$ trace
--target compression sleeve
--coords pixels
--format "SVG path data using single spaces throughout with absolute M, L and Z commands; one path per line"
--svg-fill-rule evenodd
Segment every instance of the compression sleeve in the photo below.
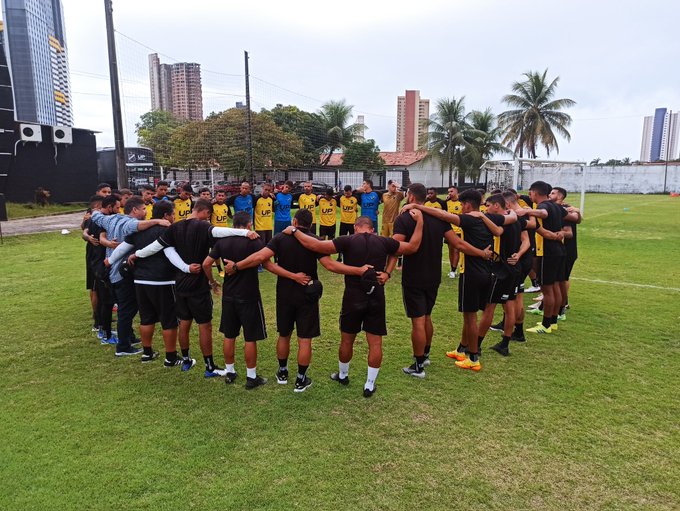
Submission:
M 123 242 L 116 247 L 108 258 L 110 264 L 112 265 L 116 262 L 134 249 L 134 245 L 130 244 L 126 242 Z
M 211 230 L 211 236 L 215 238 L 221 238 L 233 236 L 239 236 L 246 237 L 251 231 L 247 229 L 243 229 L 223 227 L 213 227 Z
M 175 247 L 168 247 L 164 249 L 164 253 L 168 260 L 177 268 L 181 271 L 185 273 L 190 273 L 189 266 L 190 265 L 186 264 L 176 251 Z
M 143 248 L 136 251 L 135 253 L 136 257 L 141 258 L 145 258 L 153 255 L 166 248 L 157 240 Z

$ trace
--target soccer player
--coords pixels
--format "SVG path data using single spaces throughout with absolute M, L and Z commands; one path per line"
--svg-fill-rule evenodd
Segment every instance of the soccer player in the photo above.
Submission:
M 319 221 L 320 225 L 319 230 L 319 238 L 324 239 L 331 240 L 335 238 L 337 217 L 337 201 L 333 196 L 333 192 L 332 188 L 327 188 L 323 196 L 319 197 L 318 201 L 319 209 Z
M 176 308 L 180 323 L 178 335 L 183 358 L 182 371 L 188 371 L 196 362 L 189 355 L 189 337 L 191 326 L 194 321 L 198 324 L 199 336 L 199 344 L 204 358 L 206 378 L 225 376 L 226 371 L 216 366 L 213 359 L 212 332 L 212 307 L 211 286 L 214 280 L 209 284 L 205 272 L 201 271 L 201 266 L 209 252 L 212 241 L 216 238 L 231 236 L 248 236 L 254 239 L 258 237 L 256 233 L 243 229 L 212 227 L 208 221 L 213 206 L 207 201 L 199 199 L 195 204 L 191 215 L 183 222 L 176 222 L 155 241 L 134 253 L 134 258 L 148 257 L 168 247 L 174 247 L 181 259 L 179 269 L 175 276 Z
M 191 215 L 194 205 L 193 198 L 193 189 L 189 183 L 185 183 L 179 190 L 178 196 L 174 200 L 175 223 L 186 219 Z
M 122 261 L 118 260 L 111 265 L 109 276 L 115 300 L 118 306 L 118 341 L 115 354 L 118 357 L 140 354 L 141 350 L 132 346 L 137 343 L 132 326 L 132 321 L 138 310 L 133 280 L 123 277 L 119 272 Z M 91 221 L 106 231 L 108 240 L 123 240 L 128 236 L 138 231 L 142 231 L 157 225 L 169 226 L 170 224 L 167 220 L 159 219 L 145 220 L 146 212 L 143 200 L 139 197 L 132 197 L 125 204 L 125 215 L 105 215 L 100 211 L 93 212 Z M 106 254 L 108 258 L 113 252 L 113 248 L 107 247 Z M 108 200 L 103 205 L 109 204 Z
M 341 341 L 339 349 L 339 370 L 331 375 L 331 379 L 343 385 L 349 385 L 349 367 L 353 354 L 353 344 L 359 331 L 365 331 L 368 344 L 368 363 L 367 376 L 363 392 L 364 397 L 371 397 L 376 389 L 375 384 L 382 361 L 382 337 L 387 335 L 384 284 L 390 280 L 390 273 L 385 268 L 386 258 L 404 254 L 413 254 L 418 250 L 423 236 L 423 222 L 422 215 L 412 211 L 409 216 L 414 219 L 415 226 L 409 242 L 398 242 L 396 239 L 374 235 L 374 223 L 370 218 L 362 216 L 357 219 L 355 225 L 355 234 L 348 236 L 341 236 L 331 241 L 322 241 L 306 235 L 299 230 L 289 232 L 307 248 L 323 254 L 343 253 L 345 263 L 339 268 L 328 268 L 332 271 L 345 274 L 345 284 L 340 319 Z M 348 267 L 358 270 L 354 273 L 347 272 Z
M 437 197 L 436 189 L 431 187 L 427 189 L 426 199 L 424 203 L 425 207 L 431 207 L 446 210 L 447 208 L 445 202 Z
M 153 198 L 153 202 L 164 201 L 170 201 L 167 195 L 169 186 L 169 182 L 162 180 L 157 182 L 155 194 Z
M 564 231 L 565 263 L 564 280 L 559 282 L 562 299 L 558 319 L 566 319 L 566 309 L 568 305 L 568 293 L 570 285 L 569 281 L 571 272 L 578 256 L 577 249 L 577 224 L 581 224 L 582 218 L 579 209 L 564 203 L 567 193 L 565 189 L 561 187 L 554 187 L 551 192 L 550 199 L 567 210 L 568 214 L 576 214 L 578 218 L 574 221 L 565 219 L 563 230 Z
M 155 190 L 153 186 L 147 184 L 142 186 L 142 198 L 144 202 L 145 207 L 146 215 L 145 219 L 148 220 L 152 218 L 152 213 L 154 202 L 153 197 L 155 193 Z
M 198 190 L 199 195 L 199 198 L 211 202 L 213 198 L 212 199 L 212 194 L 209 188 L 207 187 L 203 187 Z
M 358 214 L 358 200 L 353 194 L 351 185 L 346 185 L 343 190 L 343 194 L 339 196 L 337 200 L 340 208 L 340 215 L 339 236 L 354 234 L 354 227 Z M 338 261 L 342 261 L 342 254 L 340 253 L 337 259 Z
M 253 218 L 253 212 L 255 204 L 255 197 L 251 192 L 251 187 L 249 183 L 244 181 L 241 185 L 239 194 L 233 195 L 227 199 L 227 204 L 233 207 L 234 211 L 234 214 L 239 212 L 244 211 L 250 215 L 251 219 Z
M 96 193 L 96 194 L 101 196 L 104 197 L 110 196 L 112 193 L 112 189 L 110 184 L 106 183 L 101 183 L 97 186 Z
M 378 208 L 382 198 L 373 190 L 373 184 L 372 180 L 368 179 L 363 181 L 361 189 L 356 191 L 355 194 L 360 202 L 361 210 L 361 215 L 369 217 L 373 221 L 375 230 L 378 231 Z
M 400 191 L 400 185 L 395 181 L 390 180 L 388 183 L 388 191 L 382 194 L 382 200 L 383 205 L 382 218 L 382 224 L 380 232 L 382 236 L 389 237 L 393 236 L 393 227 L 395 219 L 399 213 L 400 205 L 404 198 L 404 194 Z
M 443 239 L 465 253 L 484 258 L 490 257 L 490 253 L 463 241 L 453 233 L 450 224 L 458 221 L 458 217 L 437 208 L 428 208 L 423 205 L 426 199 L 426 189 L 421 183 L 414 183 L 408 187 L 407 198 L 408 204 L 404 209 L 409 210 L 415 208 L 427 213 L 424 217 L 423 238 L 419 249 L 416 253 L 404 256 L 402 283 L 402 291 L 405 310 L 412 323 L 411 337 L 415 362 L 410 366 L 403 369 L 405 374 L 419 378 L 425 378 L 424 367 L 430 364 L 429 357 L 434 330 L 431 317 L 441 280 L 441 263 Z M 413 235 L 416 223 L 408 213 L 402 212 L 397 218 L 394 228 L 394 238 L 399 241 L 408 241 Z M 386 271 L 390 274 L 396 263 L 396 257 L 390 256 Z
M 130 197 L 134 196 L 134 195 L 130 189 L 124 188 L 125 189 L 120 189 L 118 194 L 120 197 L 120 207 L 119 212 L 120 214 L 124 214 L 124 208 L 127 201 Z
M 232 218 L 230 207 L 225 203 L 227 198 L 225 191 L 219 191 L 215 193 L 215 201 L 212 206 L 212 211 L 210 219 L 210 223 L 215 227 L 228 227 L 228 218 Z M 221 262 L 218 258 L 215 262 L 220 277 L 224 277 L 224 273 Z
M 292 198 L 291 191 L 293 187 L 292 181 L 286 181 L 283 186 L 281 191 L 275 194 L 274 209 L 275 207 L 274 222 L 274 235 L 278 234 L 291 224 L 290 212 L 292 204 Z
M 224 336 L 225 383 L 233 384 L 237 376 L 235 368 L 235 340 L 243 327 L 244 345 L 244 353 L 247 375 L 245 389 L 251 390 L 265 384 L 267 380 L 257 374 L 257 342 L 267 337 L 264 313 L 259 288 L 258 272 L 256 268 L 236 268 L 233 273 L 225 278 L 222 293 L 222 313 L 220 329 Z M 212 266 L 215 260 L 222 259 L 226 268 L 227 260 L 243 260 L 262 248 L 262 240 L 239 237 L 230 237 L 218 240 L 202 264 L 204 275 L 212 288 L 217 290 L 219 286 L 212 276 Z M 251 230 L 252 225 L 252 216 L 243 210 L 234 214 L 233 221 L 234 228 Z
M 458 187 L 452 186 L 447 189 L 446 209 L 449 213 L 458 215 L 462 213 L 462 205 L 458 197 Z M 448 277 L 454 280 L 457 276 L 457 270 L 460 257 L 459 251 L 450 245 L 448 245 L 450 270 Z M 461 236 L 463 231 L 456 225 L 452 225 L 452 229 L 456 235 Z
M 303 193 L 299 196 L 298 203 L 300 209 L 306 209 L 310 211 L 312 215 L 312 224 L 309 231 L 316 235 L 317 230 L 316 227 L 316 217 L 317 195 L 311 192 L 313 189 L 311 181 L 308 181 L 303 184 Z
M 262 189 L 262 194 L 256 199 L 254 213 L 254 220 L 255 230 L 260 237 L 264 245 L 268 244 L 271 240 L 273 236 L 274 220 L 274 203 L 275 199 L 272 193 L 272 185 L 268 183 L 264 183 Z

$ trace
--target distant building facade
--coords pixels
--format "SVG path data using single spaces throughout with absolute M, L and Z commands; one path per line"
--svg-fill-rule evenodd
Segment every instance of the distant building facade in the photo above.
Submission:
M 640 161 L 645 162 L 649 162 L 673 160 L 678 158 L 678 146 L 680 135 L 680 117 L 678 113 L 674 113 L 664 108 L 656 108 L 654 116 L 648 116 L 644 117 Z
M 404 96 L 398 96 L 397 109 L 397 131 L 396 148 L 397 152 L 415 152 L 419 147 L 419 142 L 422 136 L 428 131 L 424 121 L 429 118 L 429 99 L 420 99 L 420 92 L 417 90 L 406 90 Z
M 358 115 L 356 121 L 357 129 L 354 135 L 354 142 L 365 142 L 365 119 L 364 115 Z
M 164 110 L 170 112 L 177 118 L 193 121 L 203 120 L 202 88 L 200 64 L 196 63 L 189 63 L 161 64 L 157 54 L 149 54 L 149 71 L 151 95 L 151 106 L 153 110 Z
M 3 0 L 3 15 L 6 25 L 4 29 L 7 45 L 7 53 L 12 79 L 17 120 L 48 125 L 73 126 L 70 79 L 61 0 Z

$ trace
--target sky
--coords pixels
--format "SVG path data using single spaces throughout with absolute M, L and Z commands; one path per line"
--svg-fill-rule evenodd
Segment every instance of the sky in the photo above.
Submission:
M 548 77 L 560 77 L 557 96 L 574 99 L 577 105 L 567 111 L 572 117 L 571 142 L 561 139 L 559 154 L 551 153 L 550 158 L 573 161 L 630 157 L 639 159 L 643 118 L 659 106 L 680 111 L 680 43 L 677 37 L 680 3 L 675 0 L 621 1 L 597 0 L 475 0 L 367 1 L 349 0 L 336 4 L 314 1 L 235 1 L 113 0 L 127 143 L 135 144 L 134 124 L 140 114 L 150 109 L 147 54 L 158 51 L 162 62 L 185 61 L 200 62 L 203 72 L 204 114 L 225 109 L 244 99 L 244 49 L 250 53 L 251 93 L 254 111 L 283 102 L 314 112 L 327 100 L 346 99 L 356 115 L 365 115 L 366 136 L 375 140 L 382 150 L 395 151 L 397 96 L 415 88 L 434 105 L 438 99 L 464 96 L 467 110 L 490 108 L 497 114 L 506 108 L 501 99 L 526 71 L 548 69 Z M 101 131 L 97 136 L 100 147 L 113 143 L 103 0 L 63 0 L 76 126 Z

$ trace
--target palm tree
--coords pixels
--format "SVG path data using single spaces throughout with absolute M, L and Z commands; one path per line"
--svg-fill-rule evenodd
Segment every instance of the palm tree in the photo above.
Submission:
M 477 152 L 464 152 L 467 170 L 466 175 L 476 182 L 479 177 L 482 165 L 487 161 L 491 160 L 496 154 L 512 154 L 512 151 L 499 142 L 502 135 L 502 129 L 496 125 L 496 117 L 492 112 L 491 107 L 483 111 L 473 110 L 470 114 L 469 119 L 470 125 L 476 132 L 475 136 L 471 141 Z
M 548 83 L 547 69 L 542 73 L 530 71 L 524 74 L 526 81 L 516 82 L 512 85 L 513 94 L 507 95 L 502 98 L 504 102 L 515 109 L 501 113 L 498 118 L 499 124 L 504 133 L 503 143 L 508 145 L 515 144 L 514 153 L 522 158 L 525 150 L 530 158 L 536 158 L 536 145 L 543 145 L 549 157 L 551 149 L 560 152 L 555 132 L 570 142 L 571 136 L 566 128 L 571 124 L 572 120 L 569 115 L 559 111 L 577 104 L 572 99 L 554 99 L 559 77 Z
M 439 159 L 442 174 L 448 169 L 450 187 L 454 184 L 453 173 L 455 168 L 458 172 L 464 165 L 462 154 L 464 150 L 470 156 L 477 152 L 472 141 L 478 134 L 471 126 L 469 122 L 469 114 L 466 114 L 464 104 L 465 96 L 458 99 L 454 97 L 450 99 L 444 98 L 437 101 L 434 114 L 430 118 L 423 121 L 428 133 L 423 134 L 419 144 L 421 149 L 429 151 L 426 160 L 435 158 Z M 458 174 L 454 182 L 458 183 Z
M 349 124 L 352 114 L 353 105 L 347 105 L 344 99 L 339 101 L 329 101 L 322 106 L 318 114 L 322 122 L 324 144 L 322 148 L 324 154 L 321 165 L 327 165 L 332 155 L 336 150 L 344 148 L 346 144 L 350 143 L 361 126 L 358 124 Z

